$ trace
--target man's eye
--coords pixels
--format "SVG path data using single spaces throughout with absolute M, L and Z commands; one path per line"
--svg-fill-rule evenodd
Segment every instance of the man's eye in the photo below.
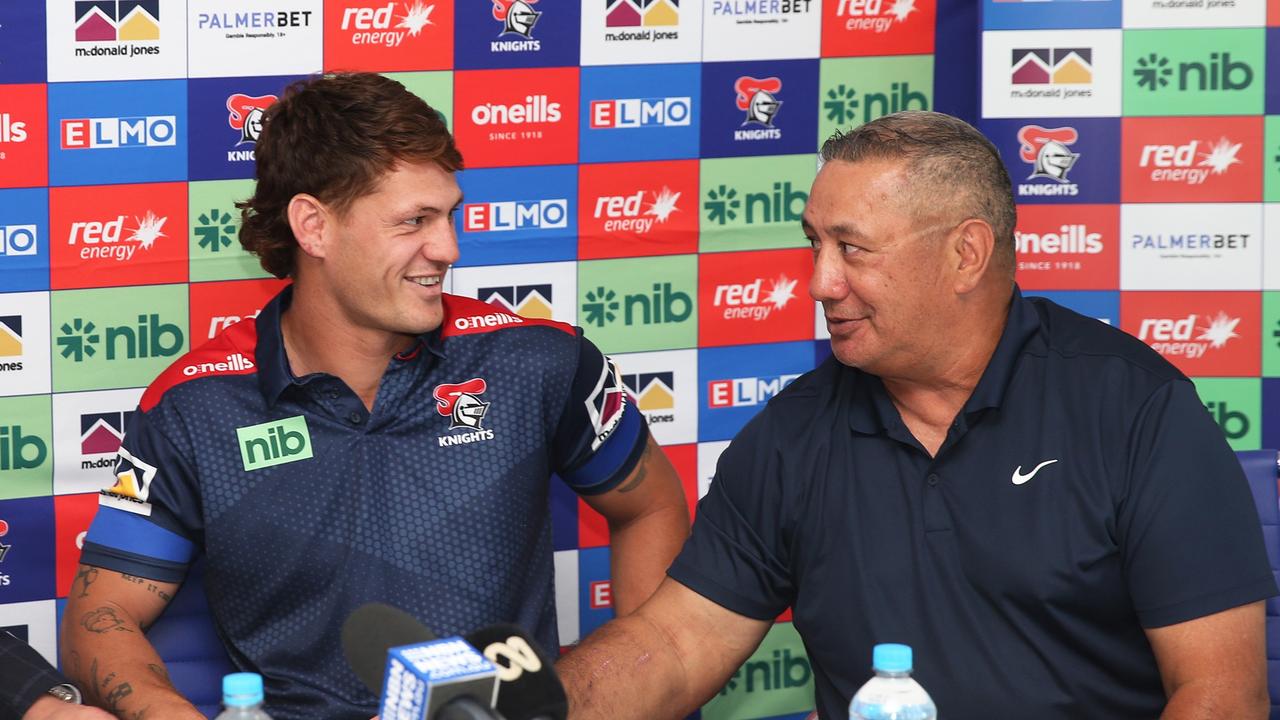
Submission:
M 425 220 L 425 215 L 419 215 L 421 216 L 416 216 L 409 219 L 405 220 L 405 224 L 416 226 L 422 225 Z

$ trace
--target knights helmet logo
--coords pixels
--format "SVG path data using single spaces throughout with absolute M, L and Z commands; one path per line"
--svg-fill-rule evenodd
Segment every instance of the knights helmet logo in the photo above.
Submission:
M 265 112 L 277 99 L 276 95 L 252 96 L 241 94 L 233 94 L 227 98 L 226 106 L 229 112 L 228 122 L 230 127 L 241 132 L 241 140 L 236 144 L 256 143 L 260 135 Z
M 535 4 L 539 0 L 492 0 L 493 4 L 492 12 L 494 19 L 504 23 L 503 35 L 510 33 L 517 34 L 530 39 L 532 30 L 542 13 L 533 9 L 530 5 Z
M 450 418 L 451 422 L 450 429 L 463 428 L 482 429 L 481 423 L 491 403 L 481 400 L 479 396 L 486 391 L 486 381 L 481 378 L 474 378 L 461 383 L 437 385 L 433 392 L 437 403 L 437 413 Z
M 754 123 L 768 127 L 773 127 L 773 119 L 778 112 L 782 103 L 775 95 L 782 89 L 782 81 L 776 77 L 761 79 L 744 76 L 737 79 L 734 85 L 737 96 L 737 107 L 747 113 L 743 125 Z
M 1069 146 L 1078 140 L 1078 133 L 1073 127 L 1066 127 L 1049 129 L 1034 125 L 1030 125 L 1022 128 L 1018 133 L 1018 138 L 1021 143 L 1020 156 L 1024 161 L 1033 164 L 1033 170 L 1029 178 L 1048 178 L 1060 183 L 1070 183 L 1067 175 L 1078 159 L 1080 154 L 1070 150 Z

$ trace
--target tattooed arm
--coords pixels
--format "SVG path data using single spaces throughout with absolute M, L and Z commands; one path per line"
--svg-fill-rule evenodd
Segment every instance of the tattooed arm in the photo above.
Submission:
M 173 688 L 160 658 L 142 632 L 157 618 L 171 599 L 178 586 L 81 564 L 70 592 L 62 624 L 61 651 L 64 672 L 81 688 L 86 703 L 102 707 L 123 720 L 202 720 L 203 716 Z
M 680 480 L 663 451 L 650 435 L 640 461 L 630 475 L 614 489 L 599 496 L 587 496 L 583 499 L 606 519 L 610 532 L 612 591 L 615 614 L 621 616 L 631 613 L 650 596 L 663 580 L 666 570 L 688 536 L 690 524 L 688 507 Z

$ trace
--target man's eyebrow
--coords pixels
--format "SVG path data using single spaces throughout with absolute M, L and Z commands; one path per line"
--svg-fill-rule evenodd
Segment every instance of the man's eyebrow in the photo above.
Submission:
M 836 237 L 841 238 L 851 237 L 856 238 L 863 238 L 867 236 L 854 225 L 849 223 L 842 222 L 834 225 L 827 226 L 823 229 L 828 233 Z M 802 228 L 808 233 L 812 233 L 816 228 L 805 218 L 802 216 L 801 221 Z

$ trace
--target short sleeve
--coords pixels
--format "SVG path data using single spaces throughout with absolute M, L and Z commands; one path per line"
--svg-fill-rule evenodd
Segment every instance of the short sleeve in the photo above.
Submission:
M 725 608 L 745 616 L 765 620 L 774 618 L 794 602 L 795 592 L 786 538 L 794 537 L 787 519 L 789 503 L 781 453 L 769 428 L 769 408 L 749 422 L 721 455 L 710 488 L 698 505 L 692 533 L 667 573 L 675 580 Z
M 187 458 L 156 425 L 151 415 L 140 410 L 133 413 L 120 448 L 115 469 L 115 484 L 100 494 L 98 511 L 85 539 L 81 561 L 86 564 L 165 582 L 181 582 L 195 552 L 201 529 L 200 507 L 194 475 Z
M 1259 518 L 1240 464 L 1219 429 L 1207 413 L 1189 380 L 1174 380 L 1160 387 L 1146 402 L 1135 419 L 1129 442 L 1128 486 L 1118 511 L 1118 528 L 1129 588 L 1140 623 L 1149 628 L 1179 623 L 1273 596 L 1278 593 L 1265 552 Z
M 593 344 L 578 333 L 578 361 L 566 403 L 553 440 L 553 469 L 576 492 L 583 495 L 597 495 L 609 491 L 629 475 L 639 461 L 648 438 L 646 422 L 627 391 L 615 364 Z

